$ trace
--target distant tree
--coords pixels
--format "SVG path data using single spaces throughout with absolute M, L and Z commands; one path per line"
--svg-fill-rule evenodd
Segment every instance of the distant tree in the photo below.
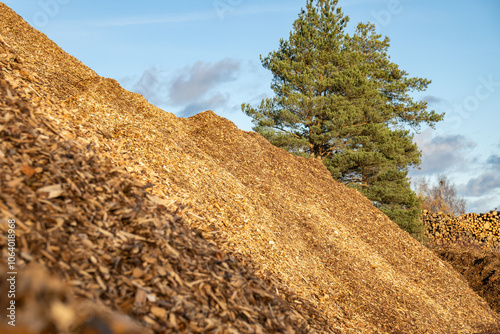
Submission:
M 466 200 L 462 197 L 458 196 L 455 185 L 451 183 L 445 175 L 440 175 L 438 178 L 438 182 L 434 186 L 430 186 L 429 181 L 425 178 L 418 178 L 415 183 L 416 192 L 419 198 L 421 198 L 422 204 L 422 208 L 431 212 L 442 212 L 446 214 L 451 214 L 455 216 L 459 216 L 465 213 L 466 207 Z
M 335 178 L 360 191 L 379 206 L 381 210 L 402 227 L 417 237 L 423 234 L 423 226 L 419 221 L 420 201 L 411 189 L 407 174 L 410 167 L 419 165 L 421 154 L 413 140 L 413 136 L 406 127 L 418 129 L 422 122 L 432 126 L 444 116 L 428 110 L 426 102 L 413 100 L 409 92 L 426 90 L 430 80 L 409 77 L 407 73 L 390 61 L 388 55 L 389 39 L 375 33 L 375 25 L 359 23 L 352 37 L 344 31 L 350 18 L 343 14 L 336 0 L 309 0 L 294 24 L 288 40 L 281 39 L 278 50 L 261 59 L 262 65 L 273 73 L 272 87 L 276 96 L 263 100 L 258 108 L 245 104 L 241 105 L 243 112 L 252 117 L 255 131 L 265 137 L 273 144 L 298 155 L 321 160 Z

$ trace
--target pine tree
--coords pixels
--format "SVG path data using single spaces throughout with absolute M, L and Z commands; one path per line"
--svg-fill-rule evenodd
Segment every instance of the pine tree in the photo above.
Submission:
M 410 128 L 417 131 L 422 122 L 432 126 L 444 116 L 428 110 L 426 102 L 414 100 L 409 94 L 413 91 L 424 91 L 430 83 L 428 79 L 412 78 L 391 61 L 387 53 L 389 46 L 389 38 L 376 34 L 374 25 L 360 23 L 352 36 L 345 32 L 349 19 L 337 5 L 338 0 L 308 0 L 306 6 L 300 13 L 287 40 L 281 39 L 278 50 L 261 59 L 262 65 L 273 73 L 272 88 L 276 96 L 263 100 L 258 108 L 245 104 L 241 105 L 243 112 L 252 117 L 255 131 L 265 137 L 273 144 L 301 156 L 320 159 L 336 179 L 358 189 L 399 225 L 417 237 L 423 232 L 419 219 L 420 201 L 411 189 L 408 174 L 409 167 L 420 165 L 420 152 L 414 142 Z

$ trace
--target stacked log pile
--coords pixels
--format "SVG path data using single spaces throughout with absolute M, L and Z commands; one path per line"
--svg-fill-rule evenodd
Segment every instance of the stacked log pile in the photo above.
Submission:
M 463 237 L 464 231 L 458 230 L 448 223 L 454 219 L 454 216 L 449 214 L 431 212 L 427 210 L 423 210 L 421 217 L 421 219 L 424 223 L 426 227 L 425 235 L 428 240 L 439 245 L 446 243 L 456 242 L 458 238 Z
M 473 213 L 466 214 L 458 217 L 440 212 L 435 213 L 424 210 L 420 219 L 426 224 L 426 236 L 429 242 L 439 245 L 443 245 L 459 243 L 473 245 L 483 248 L 495 250 L 500 250 L 500 215 L 496 210 L 481 214 Z

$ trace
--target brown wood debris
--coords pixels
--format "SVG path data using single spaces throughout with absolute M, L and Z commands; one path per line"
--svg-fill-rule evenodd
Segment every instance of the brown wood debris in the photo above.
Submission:
M 435 213 L 424 210 L 421 219 L 426 225 L 426 236 L 428 240 L 425 244 L 443 259 L 451 264 L 453 268 L 465 277 L 470 287 L 486 300 L 493 310 L 500 313 L 500 214 L 496 211 L 481 214 L 473 213 L 465 214 L 457 217 L 439 212 Z
M 469 247 L 466 248 L 456 244 L 452 245 L 436 246 L 431 247 L 442 259 L 448 261 L 459 272 L 464 276 L 471 287 L 475 291 L 487 301 L 493 310 L 500 313 L 500 253 L 485 249 L 476 249 Z

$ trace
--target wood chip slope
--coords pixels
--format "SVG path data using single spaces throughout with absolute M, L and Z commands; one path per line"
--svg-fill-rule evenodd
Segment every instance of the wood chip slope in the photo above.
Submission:
M 201 233 L 190 230 L 183 222 L 183 207 L 173 198 L 163 200 L 146 192 L 147 186 L 135 180 L 121 167 L 114 167 L 109 159 L 103 159 L 85 139 L 75 137 L 60 127 L 54 116 L 62 110 L 49 99 L 39 99 L 44 88 L 36 82 L 27 82 L 23 75 L 24 63 L 9 43 L 0 42 L 0 264 L 7 260 L 8 221 L 14 219 L 17 248 L 15 271 L 19 271 L 16 287 L 17 327 L 8 326 L 5 316 L 0 323 L 0 333 L 72 333 L 127 334 L 176 332 L 185 333 L 313 333 L 306 320 L 279 297 L 269 284 L 253 274 L 251 270 L 204 239 Z M 9 302 L 6 266 L 0 266 L 0 307 L 6 311 Z
M 256 269 L 261 277 L 272 282 L 276 293 L 286 298 L 298 313 L 305 314 L 310 326 L 326 332 L 351 333 L 472 333 L 494 329 L 499 323 L 498 317 L 479 296 L 475 294 L 452 268 L 400 229 L 360 194 L 334 181 L 320 162 L 295 157 L 271 145 L 260 136 L 238 130 L 233 124 L 209 111 L 186 120 L 180 119 L 149 104 L 141 96 L 122 89 L 116 81 L 100 77 L 60 49 L 5 6 L 0 4 L 0 35 L 23 60 L 24 82 L 37 82 L 32 98 L 39 98 L 62 107 L 53 109 L 49 114 L 67 136 L 90 145 L 111 161 L 110 169 L 122 166 L 144 184 L 155 185 L 148 190 L 162 202 L 174 198 L 182 208 L 183 221 L 240 260 Z M 149 238 L 140 234 L 141 226 L 137 223 L 129 233 Z M 126 212 L 135 206 L 132 202 L 119 207 Z M 126 226 L 116 225 L 118 231 Z M 167 242 L 175 242 L 177 235 Z

